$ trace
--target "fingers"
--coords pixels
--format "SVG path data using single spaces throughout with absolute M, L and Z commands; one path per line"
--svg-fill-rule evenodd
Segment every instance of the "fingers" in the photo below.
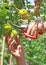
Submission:
M 9 46 L 9 50 L 15 52 L 17 48 L 17 44 L 14 42 L 12 42 L 14 43 Z
M 25 29 L 21 29 L 22 34 L 23 33 L 27 31 L 26 27 Z
M 10 38 L 8 42 L 9 46 L 10 49 L 11 47 L 11 50 L 15 51 L 17 49 L 17 45 L 15 41 L 13 36 L 11 37 Z
M 43 23 L 44 28 L 44 32 L 46 32 L 46 22 Z
M 22 44 L 21 43 L 19 35 L 17 35 L 16 40 L 18 44 Z
M 34 31 L 37 31 L 38 27 L 37 24 L 35 24 L 31 31 L 31 35 L 32 35 L 36 32 Z
M 15 52 L 11 51 L 11 54 L 15 57 L 17 58 L 20 57 L 19 51 L 17 49 Z
M 27 34 L 31 34 L 30 33 L 35 24 L 35 22 L 33 23 L 31 22 L 28 27 Z
M 14 42 L 14 37 L 12 37 L 14 36 L 10 37 L 8 41 L 8 45 L 9 45 Z
M 10 35 L 8 34 L 6 34 L 5 39 L 5 41 L 8 45 L 8 41 L 10 37 Z
M 13 36 L 10 36 L 9 38 L 8 34 L 5 38 L 6 40 L 6 42 L 8 45 L 10 53 L 15 57 L 20 57 L 19 51 L 21 51 L 21 46 L 19 46 L 17 45 L 21 43 L 19 36 L 18 34 L 16 38 L 18 44 L 16 44 L 16 43 Z
M 21 45 L 20 44 L 19 46 L 18 44 L 17 49 L 20 53 L 22 49 Z
M 17 45 L 14 39 L 14 36 L 10 36 L 10 39 L 9 36 L 8 35 L 5 37 L 7 42 L 6 42 L 8 45 L 10 52 L 11 50 L 15 51 L 17 49 Z

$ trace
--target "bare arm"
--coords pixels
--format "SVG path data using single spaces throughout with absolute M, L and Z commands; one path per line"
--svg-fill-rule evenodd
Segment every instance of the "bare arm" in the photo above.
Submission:
M 12 37 L 8 35 L 6 35 L 5 40 L 9 48 L 10 53 L 16 58 L 17 64 L 18 65 L 26 65 L 25 54 L 24 55 L 24 50 L 23 46 L 19 37 L 19 35 L 17 35 L 16 40 L 15 42 L 13 35 Z

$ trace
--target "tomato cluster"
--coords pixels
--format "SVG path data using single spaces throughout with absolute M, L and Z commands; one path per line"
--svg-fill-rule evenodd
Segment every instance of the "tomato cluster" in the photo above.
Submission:
M 8 23 L 4 25 L 4 27 L 6 34 L 11 34 L 9 35 L 13 36 L 11 35 L 16 36 L 18 35 L 18 31 L 16 29 L 12 29 L 12 26 Z

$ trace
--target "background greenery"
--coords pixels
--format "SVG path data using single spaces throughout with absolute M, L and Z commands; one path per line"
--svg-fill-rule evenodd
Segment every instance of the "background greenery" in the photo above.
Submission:
M 24 1 L 25 0 L 11 0 L 11 2 L 9 5 L 8 2 L 9 4 L 8 0 L 2 0 L 4 1 L 1 0 L 0 3 L 0 60 L 1 62 L 1 58 L 2 44 L 2 39 L 5 34 L 4 28 L 4 24 L 7 23 L 11 23 L 9 22 L 14 21 L 12 22 L 18 25 L 19 25 L 23 24 L 21 22 L 23 21 L 18 21 L 20 18 L 20 16 L 18 16 L 18 12 L 17 12 L 15 7 L 20 8 L 18 9 L 25 8 L 27 7 L 28 9 L 28 11 L 30 15 L 29 14 L 30 18 L 29 16 L 29 21 L 34 20 L 35 20 L 34 15 L 35 17 L 34 13 L 30 13 L 30 9 L 34 8 L 33 7 L 30 3 L 30 2 L 27 1 L 29 0 L 26 0 L 26 7 Z M 25 50 L 25 55 L 28 65 L 46 65 L 46 33 L 38 37 L 38 39 L 30 41 L 29 40 L 24 38 L 21 33 L 20 36 L 20 37 Z M 39 11 L 38 18 L 39 20 L 46 21 L 46 1 L 45 0 L 41 0 L 41 6 Z M 5 47 L 4 58 L 4 65 L 10 64 L 9 63 L 10 56 L 7 45 L 5 43 Z M 13 64 L 16 65 L 15 58 L 13 58 Z M 42 13 L 42 17 L 41 15 Z M 14 28 L 14 27 L 13 26 L 13 28 Z M 18 30 L 18 29 L 17 28 L 17 30 Z

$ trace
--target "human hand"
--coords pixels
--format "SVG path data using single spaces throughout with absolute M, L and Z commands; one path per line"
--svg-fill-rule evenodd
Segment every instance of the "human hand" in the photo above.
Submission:
M 37 37 L 37 29 L 38 27 L 36 22 L 30 22 L 30 23 L 26 29 L 22 29 L 21 31 L 24 35 L 26 38 L 31 39 L 36 39 Z
M 33 39 L 37 39 L 38 34 L 42 35 L 45 31 L 46 33 L 46 22 L 43 22 L 36 20 L 36 22 L 32 22 L 29 24 L 27 29 L 22 30 L 22 32 L 26 38 L 30 39 L 29 40 Z
M 18 63 L 18 65 L 24 65 L 22 64 L 26 65 L 24 52 L 24 49 L 19 37 L 19 35 L 17 35 L 16 40 L 15 42 L 14 36 L 12 36 L 6 35 L 5 40 L 9 48 L 10 52 L 16 59 Z

